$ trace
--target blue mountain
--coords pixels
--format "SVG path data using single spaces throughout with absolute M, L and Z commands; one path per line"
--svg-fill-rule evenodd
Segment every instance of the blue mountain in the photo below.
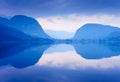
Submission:
M 78 29 L 73 38 L 75 40 L 88 39 L 93 39 L 91 40 L 95 39 L 93 40 L 98 39 L 105 39 L 107 37 L 113 32 L 120 30 L 120 28 L 115 27 L 106 25 L 96 24 L 86 24 L 84 25 L 80 28 Z
M 74 34 L 74 33 L 62 31 L 59 31 L 49 30 L 44 31 L 48 34 L 50 35 L 48 36 L 50 36 L 57 39 L 65 39 L 72 38 Z
M 16 29 L 26 34 L 34 37 L 48 39 L 53 39 L 51 37 L 46 34 L 40 25 L 34 18 L 25 16 L 23 15 L 17 15 L 15 16 L 10 19 L 8 19 L 0 17 L 0 24 L 5 26 L 9 26 L 8 27 Z
M 9 21 L 9 20 L 3 17 L 0 17 L 0 24 L 4 25 L 8 25 Z
M 115 31 L 110 34 L 109 35 L 107 38 L 108 41 L 113 41 L 120 42 L 120 29 L 117 31 Z
M 110 48 L 111 49 L 114 51 L 119 52 L 120 52 L 120 30 L 113 32 L 107 37 L 107 41 L 106 45 L 109 46 L 107 45 L 111 45 Z M 113 49 L 113 47 L 114 47 L 114 48 Z
M 83 57 L 87 59 L 97 59 L 104 58 L 108 57 L 117 56 L 120 54 L 120 28 L 106 25 L 96 24 L 87 24 L 78 29 L 74 37 L 73 38 L 73 44 L 72 44 L 75 48 L 76 52 L 82 56 Z M 77 40 L 79 41 L 76 41 Z
M 28 35 L 24 34 L 26 33 L 20 32 L 20 31 L 10 27 L 3 25 L 0 24 L 0 42 L 11 41 L 21 41 L 28 40 L 32 40 L 32 37 Z
M 47 39 L 45 38 L 50 39 L 51 39 L 44 31 L 40 25 L 34 18 L 25 16 L 23 15 L 17 15 L 13 17 L 10 19 L 10 21 L 9 26 L 14 28 L 25 33 L 26 34 L 36 37 L 44 38 Z

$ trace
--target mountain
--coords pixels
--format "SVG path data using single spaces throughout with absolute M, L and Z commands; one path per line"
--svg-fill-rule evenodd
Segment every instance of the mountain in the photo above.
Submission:
M 69 32 L 59 31 L 49 30 L 45 30 L 46 33 L 52 37 L 58 39 L 65 39 L 72 38 L 74 34 Z
M 10 27 L 11 27 L 20 31 L 26 34 L 31 36 L 36 37 L 47 39 L 53 39 L 51 37 L 46 34 L 40 25 L 34 18 L 25 16 L 23 15 L 17 15 L 15 16 L 10 19 L 8 19 L 0 17 L 0 24 Z
M 113 32 L 120 30 L 120 28 L 115 27 L 106 25 L 96 24 L 85 24 L 85 25 L 78 29 L 73 38 L 75 40 L 88 39 L 95 39 L 93 40 L 99 39 L 103 39 L 107 37 Z
M 120 28 L 106 25 L 96 24 L 87 24 L 78 29 L 74 37 L 73 36 L 73 41 L 74 41 L 72 45 L 73 45 L 77 53 L 81 55 L 83 57 L 87 59 L 97 59 L 110 57 L 114 56 L 118 56 L 120 53 Z M 79 41 L 76 41 L 77 40 Z
M 108 41 L 113 41 L 120 42 L 120 30 L 116 31 L 115 31 L 110 34 L 109 35 L 107 38 Z
M 27 34 L 35 37 L 46 38 L 50 38 L 44 31 L 38 22 L 33 18 L 21 15 L 18 15 L 14 16 L 14 17 L 10 19 L 10 26 L 14 27 L 14 28 L 19 30 Z
M 120 30 L 113 32 L 107 37 L 107 41 L 106 45 L 111 45 L 110 49 L 114 50 L 112 51 L 120 52 Z M 114 47 L 114 48 L 113 49 L 113 47 Z
M 23 40 L 22 41 L 26 40 L 30 40 L 33 38 L 31 36 L 27 35 L 26 34 L 15 29 L 7 26 L 3 25 L 0 24 L 0 42 L 11 41 L 19 41 Z
M 0 18 L 0 24 L 7 25 L 9 22 L 9 20 L 5 18 L 1 17 Z

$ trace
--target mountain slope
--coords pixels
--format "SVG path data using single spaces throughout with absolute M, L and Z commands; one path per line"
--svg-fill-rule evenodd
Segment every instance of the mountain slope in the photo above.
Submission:
M 69 32 L 59 31 L 50 30 L 46 30 L 45 32 L 52 37 L 58 39 L 65 39 L 72 38 L 74 34 Z
M 13 28 L 3 25 L 0 24 L 0 42 L 3 41 L 1 42 L 6 41 L 14 41 L 27 40 L 31 40 L 32 38 L 32 37 L 21 32 Z
M 83 39 L 102 39 L 108 37 L 106 36 L 110 36 L 108 35 L 112 33 L 112 32 L 120 30 L 120 28 L 115 27 L 106 25 L 96 24 L 87 24 L 78 29 L 73 38 L 74 39 L 78 40 Z
M 7 25 L 9 22 L 9 20 L 5 18 L 1 17 L 0 18 L 0 24 Z
M 14 17 L 10 19 L 10 25 L 9 23 L 10 26 L 15 28 L 16 29 L 21 31 L 27 34 L 35 37 L 46 38 L 50 38 L 44 31 L 38 22 L 33 18 L 22 15 L 18 15 L 14 16 Z

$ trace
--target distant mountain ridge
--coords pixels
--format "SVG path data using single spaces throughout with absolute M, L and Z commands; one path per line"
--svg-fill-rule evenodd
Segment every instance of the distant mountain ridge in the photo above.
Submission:
M 16 15 L 18 16 L 15 16 L 9 20 L 5 18 L 0 18 L 0 45 L 1 55 L 0 53 L 1 58 L 11 56 L 16 54 L 20 54 L 19 56 L 13 57 L 13 59 L 14 61 L 10 61 L 14 67 L 18 67 L 19 68 L 24 67 L 35 64 L 41 56 L 43 54 L 44 50 L 48 48 L 48 44 L 49 46 L 52 44 L 69 44 L 73 45 L 77 53 L 81 55 L 83 57 L 87 59 L 98 59 L 107 57 L 116 56 L 120 54 L 120 28 L 112 26 L 107 25 L 95 24 L 86 24 L 77 30 L 73 38 L 67 39 L 54 39 L 47 35 L 37 21 L 33 18 L 21 15 Z M 26 49 L 36 45 L 40 45 L 40 48 L 36 50 L 37 49 L 30 49 L 31 50 L 34 52 L 34 50 L 35 50 L 36 54 L 32 53 L 34 54 L 28 58 L 27 57 L 25 54 L 31 53 L 33 52 L 27 52 L 29 49 L 27 50 Z M 15 58 L 19 59 L 21 54 L 22 55 L 23 55 L 20 60 L 25 58 L 31 63 L 26 63 L 26 66 L 24 63 L 20 65 L 14 63 L 15 61 L 18 62 L 19 64 L 19 61 Z M 65 35 L 66 33 L 60 32 L 62 34 L 59 36 Z M 34 56 L 37 54 L 38 54 L 38 56 L 34 58 Z M 28 41 L 27 44 L 25 44 L 27 43 L 23 41 Z M 40 52 L 39 51 L 40 49 L 42 51 Z M 31 60 L 34 62 L 30 62 Z M 8 62 L 5 62 L 8 64 L 9 60 Z M 24 50 L 26 50 L 26 51 L 25 53 Z M 103 42 L 100 41 L 103 40 Z M 12 47 L 13 49 L 13 50 L 11 49 Z M 54 33 L 55 34 L 58 32 Z M 12 43 L 10 42 L 13 41 Z M 94 43 L 89 43 L 92 42 Z M 107 54 L 105 53 L 108 52 Z M 34 42 L 35 40 L 35 44 Z M 11 51 L 11 55 L 10 53 Z M 15 41 L 17 42 L 14 42 Z
M 87 39 L 103 39 L 109 36 L 112 32 L 119 31 L 120 33 L 120 28 L 115 27 L 107 25 L 95 24 L 86 24 L 84 25 L 76 31 L 76 32 L 73 38 L 74 40 Z
M 24 32 L 24 33 L 28 34 L 32 36 L 43 38 L 50 38 L 44 31 L 40 25 L 34 18 L 28 17 L 21 15 L 17 15 L 15 16 L 10 19 L 11 25 L 12 26 L 17 29 Z
M 31 36 L 36 37 L 47 39 L 51 39 L 51 37 L 46 34 L 40 25 L 34 18 L 25 16 L 23 15 L 17 15 L 13 17 L 9 20 L 5 18 L 2 18 L 1 16 L 0 20 L 0 24 L 10 27 L 14 28 L 26 34 Z
M 51 35 L 55 37 L 54 40 L 57 40 L 57 42 L 60 41 L 64 43 L 64 38 L 63 41 L 59 40 L 60 39 L 62 38 L 59 36 L 63 36 L 65 37 L 69 36 L 70 37 L 70 33 L 60 32 L 55 32 L 45 31 L 48 32 L 49 35 L 47 35 L 40 25 L 34 18 L 25 16 L 23 15 L 17 15 L 15 16 L 10 19 L 8 19 L 0 17 L 0 25 L 2 25 L 8 28 L 8 27 L 12 29 L 12 30 L 15 29 L 18 31 L 23 32 L 23 34 L 29 35 L 29 36 L 37 38 L 49 39 L 53 39 L 52 40 L 54 39 L 49 36 L 50 35 Z M 86 24 L 82 26 L 82 27 L 77 30 L 73 38 L 70 39 L 70 38 L 67 39 L 71 40 L 84 40 L 82 39 L 90 40 L 88 39 L 92 40 L 95 39 L 93 40 L 106 39 L 110 40 L 112 38 L 119 38 L 118 34 L 119 36 L 120 34 L 120 28 L 114 27 L 115 26 L 104 25 L 98 24 L 88 23 L 90 24 Z M 61 38 L 56 38 L 56 36 L 58 36 Z M 62 33 L 60 34 L 56 35 L 58 34 L 56 33 Z M 116 31 L 117 33 L 117 34 L 115 33 Z M 112 37 L 111 35 L 112 33 Z
M 0 23 L 0 42 L 11 41 L 20 41 L 31 40 L 34 39 L 30 36 L 25 34 L 24 33 L 13 28 L 7 27 L 9 26 L 1 25 Z
M 49 30 L 45 30 L 46 33 L 50 36 L 56 39 L 65 39 L 72 38 L 74 35 L 75 34 L 71 32 L 59 31 Z

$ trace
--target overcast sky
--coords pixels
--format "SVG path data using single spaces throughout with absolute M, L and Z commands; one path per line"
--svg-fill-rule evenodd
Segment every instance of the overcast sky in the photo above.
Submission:
M 35 17 L 46 16 L 63 15 L 76 13 L 74 14 L 89 14 L 87 15 L 92 14 L 100 13 L 115 14 L 120 14 L 120 1 L 118 0 L 0 0 L 0 14 L 9 15 L 22 14 L 34 16 Z
M 81 26 L 86 23 L 95 23 L 106 24 L 120 27 L 119 20 L 120 22 L 120 0 L 0 0 L 0 15 L 3 16 L 12 16 L 20 14 L 30 16 L 36 18 L 40 23 L 44 29 L 51 29 L 64 31 L 68 31 L 68 29 L 70 29 L 69 31 L 72 32 L 79 28 Z

